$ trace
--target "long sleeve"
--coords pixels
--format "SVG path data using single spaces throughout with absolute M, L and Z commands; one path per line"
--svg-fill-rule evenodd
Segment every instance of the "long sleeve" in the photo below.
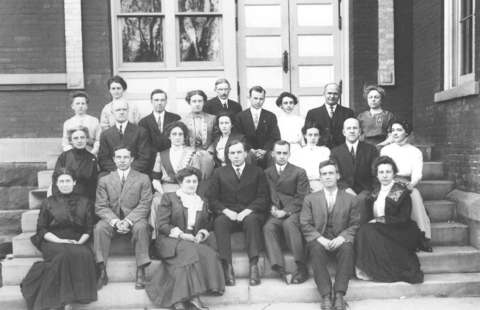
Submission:
M 169 236 L 171 232 L 175 227 L 171 224 L 172 210 L 172 202 L 170 199 L 169 195 L 165 194 L 162 198 L 161 201 L 157 214 L 157 228 L 159 233 L 165 235 L 165 236 Z
M 418 185 L 423 177 L 422 172 L 423 174 L 423 154 L 419 150 L 415 148 L 415 151 L 412 151 L 412 169 L 411 182 L 414 187 Z M 414 152 L 417 151 L 419 152 Z
M 138 144 L 138 149 L 137 156 L 131 165 L 132 169 L 142 172 L 145 171 L 149 163 L 150 155 L 150 143 L 147 131 L 142 127 L 138 127 L 140 130 L 140 134 Z
M 100 147 L 98 155 L 98 159 L 100 168 L 101 171 L 108 172 L 115 171 L 117 168 L 110 153 L 107 140 L 107 137 L 103 131 L 100 137 Z
M 406 223 L 406 222 L 410 221 L 411 217 L 412 206 L 412 202 L 410 194 L 407 190 L 404 190 L 404 193 L 402 194 L 403 198 L 399 198 L 401 199 L 400 205 L 398 206 L 398 210 L 399 212 L 395 215 L 387 215 L 387 214 L 384 216 L 386 225 L 387 224 L 391 224 L 390 225 Z M 387 199 L 385 204 L 392 204 L 392 202 Z
M 300 215 L 300 226 L 302 234 L 306 241 L 309 242 L 318 239 L 323 235 L 315 228 L 314 217 L 313 217 L 311 196 L 307 196 L 304 200 L 302 209 Z
M 129 220 L 134 223 L 138 221 L 143 218 L 147 218 L 150 212 L 151 205 L 152 201 L 152 193 L 151 184 L 148 176 L 144 174 L 140 174 L 141 192 L 140 199 L 138 204 L 125 218 Z
M 110 103 L 106 105 L 105 106 L 102 110 L 101 114 L 100 123 L 101 131 L 104 131 L 110 127 L 109 119 L 109 115 L 111 110 L 111 103 Z
M 222 203 L 221 198 L 221 182 L 219 174 L 219 169 L 215 169 L 212 176 L 211 177 L 209 187 L 206 195 L 208 199 L 210 210 L 213 212 L 221 213 L 227 207 Z
M 339 180 L 337 181 L 337 185 L 340 190 L 344 190 L 349 188 L 351 187 L 345 179 L 345 176 L 341 175 Z M 333 149 L 330 154 L 330 159 L 337 163 L 338 166 L 340 162 L 339 157 L 339 156 L 336 151 L 336 149 Z
M 273 119 L 270 123 L 268 127 L 268 130 L 269 134 L 268 139 L 261 149 L 265 150 L 272 150 L 273 148 L 274 143 L 280 140 L 281 138 L 280 132 L 278 126 L 276 117 L 273 114 Z
M 289 206 L 285 206 L 284 211 L 292 213 L 296 213 L 301 212 L 303 203 L 305 196 L 309 194 L 310 192 L 310 187 L 308 179 L 306 173 L 304 169 L 301 169 L 301 172 L 299 172 L 296 184 L 296 197 Z
M 49 232 L 49 225 L 51 221 L 51 215 L 49 211 L 48 212 L 48 207 L 49 203 L 48 198 L 43 200 L 40 211 L 37 221 L 37 233 L 42 240 L 44 238 L 45 234 Z
M 140 112 L 138 108 L 135 104 L 130 104 L 129 102 L 129 107 L 133 109 L 132 116 L 133 116 L 131 122 L 137 125 L 139 122 L 141 118 Z
M 73 148 L 68 139 L 68 120 L 64 123 L 63 128 L 62 145 L 63 150 L 64 152 L 69 150 Z
M 265 174 L 262 169 L 261 173 L 258 174 L 257 178 L 257 182 L 256 197 L 246 208 L 256 212 L 258 213 L 262 213 L 266 211 L 266 210 L 269 206 L 269 191 L 267 179 Z
M 89 235 L 92 236 L 93 236 L 94 219 L 93 214 L 93 208 L 90 201 L 88 201 L 86 207 L 86 212 L 85 227 L 85 231 L 84 233 Z
M 94 124 L 95 128 L 94 133 L 90 133 L 90 135 L 92 135 L 94 139 L 94 145 L 93 149 L 96 150 L 95 156 L 97 152 L 98 154 L 98 150 L 100 146 L 100 136 L 102 131 L 100 125 L 99 121 L 97 119 L 95 126 Z
M 112 219 L 118 219 L 118 217 L 113 211 L 110 207 L 106 181 L 105 182 L 105 178 L 100 178 L 99 183 L 97 189 L 96 195 L 95 212 L 98 217 L 108 223 L 110 223 Z
M 356 201 L 356 199 L 352 197 L 350 204 L 351 204 L 349 215 L 349 222 L 348 227 L 339 234 L 339 236 L 341 236 L 347 240 L 352 243 L 354 242 L 355 236 L 360 227 L 360 218 L 361 220 L 360 208 Z M 348 195 L 350 194 L 346 194 L 344 195 Z

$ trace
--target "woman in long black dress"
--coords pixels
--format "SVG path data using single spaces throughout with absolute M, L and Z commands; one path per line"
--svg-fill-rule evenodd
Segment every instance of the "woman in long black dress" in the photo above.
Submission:
M 191 309 L 200 309 L 209 310 L 200 302 L 199 295 L 206 293 L 224 294 L 225 285 L 222 267 L 217 253 L 210 246 L 202 244 L 208 237 L 208 201 L 198 196 L 196 192 L 201 175 L 201 171 L 193 167 L 188 167 L 179 171 L 176 176 L 181 188 L 174 192 L 164 194 L 159 208 L 157 225 L 159 234 L 156 239 L 155 250 L 156 256 L 162 259 L 162 263 L 150 282 L 146 285 L 146 292 L 152 301 L 162 307 L 172 307 L 176 309 L 186 309 L 189 305 Z
M 43 201 L 37 223 L 37 233 L 31 238 L 32 242 L 42 253 L 43 261 L 35 262 L 21 283 L 21 290 L 27 304 L 28 309 L 38 310 L 65 307 L 65 309 L 72 309 L 74 303 L 88 303 L 97 300 L 95 262 L 93 252 L 85 243 L 92 234 L 93 225 L 92 216 L 92 209 L 88 198 L 73 193 L 76 178 L 74 173 L 64 168 L 54 171 L 54 177 L 60 193 L 47 198 Z
M 57 169 L 65 167 L 75 172 L 77 179 L 73 191 L 74 194 L 87 196 L 91 201 L 93 206 L 95 199 L 98 171 L 97 158 L 87 150 L 87 144 L 89 137 L 89 133 L 88 128 L 82 126 L 81 126 L 68 130 L 68 139 L 72 145 L 73 148 L 62 153 L 57 160 L 55 167 Z M 55 195 L 60 193 L 59 189 L 54 180 L 52 182 L 52 194 Z
M 420 267 L 420 262 L 415 252 L 420 235 L 420 231 L 415 222 L 411 220 L 412 202 L 408 188 L 400 183 L 396 183 L 393 179 L 398 170 L 396 164 L 389 156 L 378 157 L 373 166 L 376 174 L 382 186 L 374 190 L 370 198 L 371 214 L 372 220 L 360 228 L 356 236 L 355 243 L 356 260 L 355 262 L 357 277 L 364 280 L 374 280 L 384 282 L 395 282 L 402 281 L 410 283 L 423 283 L 424 275 Z

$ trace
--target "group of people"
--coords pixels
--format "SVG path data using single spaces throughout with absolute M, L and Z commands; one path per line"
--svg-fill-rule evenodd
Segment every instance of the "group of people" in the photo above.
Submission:
M 339 105 L 340 87 L 332 82 L 324 87 L 325 104 L 309 111 L 305 120 L 292 113 L 298 100 L 292 93 L 282 93 L 275 103 L 282 111 L 278 116 L 262 108 L 267 92 L 258 85 L 249 90 L 250 107 L 242 111 L 240 104 L 229 99 L 230 83 L 220 78 L 215 85 L 216 97 L 209 100 L 202 90 L 189 91 L 185 99 L 191 107 L 191 113 L 184 117 L 166 111 L 168 96 L 158 88 L 151 93 L 152 114 L 140 119 L 138 109 L 122 96 L 128 85 L 120 76 L 114 76 L 106 82 L 113 99 L 103 110 L 100 121 L 86 114 L 89 98 L 85 92 L 74 93 L 71 105 L 76 114 L 64 124 L 63 152 L 58 159 L 52 179 L 52 195 L 44 200 L 39 215 L 36 234 L 30 238 L 42 253 L 44 260 L 34 264 L 20 285 L 29 309 L 72 308 L 75 303 L 88 303 L 97 299 L 97 290 L 108 284 L 108 259 L 111 239 L 121 235 L 129 235 L 135 250 L 137 271 L 135 289 L 145 289 L 150 299 L 159 306 L 177 309 L 207 309 L 199 299 L 202 294 L 223 295 L 226 286 L 234 286 L 236 282 L 232 256 L 231 233 L 243 230 L 250 267 L 249 284 L 255 286 L 261 283 L 258 265 L 260 253 L 265 249 L 271 267 L 286 284 L 302 284 L 309 278 L 307 262 L 311 263 L 315 282 L 322 299 L 322 309 L 343 309 L 349 280 L 356 274 L 359 279 L 392 282 L 422 283 L 423 277 L 416 251 L 430 252 L 430 222 L 419 192 L 415 188 L 422 178 L 423 154 L 407 141 L 413 130 L 411 122 L 397 118 L 381 108 L 386 92 L 379 86 L 366 87 L 364 95 L 371 109 L 355 117 L 352 110 Z M 144 269 L 151 263 L 152 256 L 162 260 L 152 279 L 147 282 Z M 327 266 L 330 255 L 337 260 L 335 284 L 331 282 Z M 295 270 L 287 270 L 283 249 L 285 244 L 295 260 Z M 214 231 L 218 252 L 204 242 Z M 93 250 L 85 244 L 93 234 Z

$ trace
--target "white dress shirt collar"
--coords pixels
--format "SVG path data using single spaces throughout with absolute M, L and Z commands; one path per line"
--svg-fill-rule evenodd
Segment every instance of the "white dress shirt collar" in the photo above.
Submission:
M 116 126 L 118 131 L 120 131 L 120 126 L 122 126 L 122 134 L 126 133 L 125 132 L 126 127 L 128 123 L 128 121 L 123 122 L 125 123 L 120 123 L 116 122 Z
M 246 163 L 245 165 L 245 161 L 242 165 L 237 167 L 238 166 L 234 166 L 232 163 L 233 170 L 234 168 L 235 173 L 237 173 L 237 169 L 240 169 L 240 173 L 242 176 Z
M 354 151 L 355 149 L 355 153 L 356 155 L 357 151 L 359 140 L 358 140 L 353 144 L 352 144 L 347 140 L 346 139 L 346 144 L 348 148 L 349 152 L 351 149 L 353 145 Z
M 255 109 L 251 107 L 250 109 L 253 117 L 255 117 L 256 114 L 257 116 L 258 114 L 259 118 L 262 111 L 262 108 L 258 109 Z
M 278 172 L 281 168 L 282 172 L 284 172 L 285 169 L 287 164 L 281 165 L 280 165 L 276 163 L 275 164 L 277 171 Z
M 158 113 L 154 111 L 153 112 L 154 116 L 156 121 L 158 122 L 159 117 L 160 117 L 162 121 L 162 125 L 163 123 L 164 118 L 165 114 L 165 111 L 161 112 L 162 113 Z
M 324 189 L 325 194 L 327 202 L 327 204 L 329 200 L 332 200 L 332 204 L 334 205 L 336 201 L 336 199 L 338 192 L 338 187 L 332 192 L 327 191 L 329 190 Z
M 128 170 L 123 170 L 117 169 L 118 175 L 119 173 L 120 180 L 122 179 L 123 175 L 125 176 L 125 180 L 126 180 L 131 169 L 131 168 L 126 169 Z

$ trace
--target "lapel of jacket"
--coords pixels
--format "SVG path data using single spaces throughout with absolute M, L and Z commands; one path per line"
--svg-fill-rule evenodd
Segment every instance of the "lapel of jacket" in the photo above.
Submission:
M 355 172 L 355 168 L 353 162 L 350 151 L 346 143 L 344 143 L 341 146 L 343 150 L 341 153 L 344 159 L 344 163 L 345 161 L 349 167 L 349 170 L 347 171 L 351 171 L 353 173 Z
M 188 129 L 189 133 L 189 146 L 195 148 L 195 137 L 196 137 L 194 129 L 195 127 L 194 123 L 193 114 L 191 113 L 187 115 L 186 120 L 186 125 Z
M 223 105 L 221 101 L 218 97 L 219 96 L 215 97 L 215 99 L 214 104 L 216 105 L 216 109 L 220 111 L 224 110 Z
M 241 189 L 245 184 L 248 181 L 250 181 L 250 176 L 251 178 L 253 168 L 248 164 L 245 164 L 245 166 L 238 184 L 237 191 Z
M 226 177 L 232 185 L 236 188 L 238 187 L 239 181 L 237 180 L 236 173 L 232 165 L 230 164 L 227 166 L 230 168 L 224 170 L 226 171 L 225 175 Z
M 330 125 L 330 120 L 329 113 L 327 109 L 327 105 L 325 102 L 323 106 L 321 106 L 321 110 L 319 112 L 319 116 L 321 124 L 324 124 L 329 127 Z M 331 131 L 331 128 L 330 129 Z
M 337 123 L 343 119 L 343 111 L 344 113 L 343 107 L 341 107 L 338 103 L 336 109 L 335 107 L 334 118 L 334 124 L 339 124 Z M 343 127 L 343 124 L 341 124 L 341 127 Z
M 361 162 L 362 156 L 363 158 L 364 150 L 365 152 L 364 146 L 362 141 L 359 141 L 358 143 L 356 152 L 355 157 L 355 163 L 354 167 L 356 172 L 357 167 Z
M 148 116 L 147 121 L 155 133 L 155 134 L 160 135 L 161 135 L 161 133 L 158 127 L 158 121 L 159 120 L 155 119 L 155 114 L 154 116 L 153 112 Z M 165 111 L 164 120 L 162 125 L 163 129 L 166 121 L 167 121 L 166 118 L 167 115 Z
M 121 187 L 120 178 L 118 172 L 118 170 L 111 172 L 111 185 L 113 189 L 117 192 L 118 196 L 121 196 Z
M 265 110 L 263 109 L 262 108 L 259 118 L 259 123 L 257 128 L 257 132 L 261 131 L 265 131 L 263 132 L 267 133 L 267 129 L 266 122 L 267 114 Z
M 293 168 L 289 163 L 287 163 L 284 168 L 282 175 L 280 175 L 277 181 L 277 186 L 278 188 L 279 184 L 289 177 L 292 172 Z M 276 173 L 278 176 L 278 171 Z M 275 166 L 274 166 L 275 168 L 277 167 Z
M 133 127 L 134 125 L 127 121 L 126 124 L 127 124 L 125 129 L 124 134 L 122 141 L 123 144 L 126 145 L 127 145 L 130 140 L 133 136 L 134 127 Z
M 246 126 L 247 130 L 251 128 L 251 131 L 254 133 L 256 133 L 255 125 L 253 119 L 252 113 L 250 107 L 249 109 L 245 110 L 245 118 Z
M 127 177 L 124 185 L 122 190 L 121 191 L 121 196 L 123 196 L 135 182 L 138 176 L 136 171 L 132 169 L 130 169 L 130 171 Z M 118 177 L 118 172 L 117 175 Z M 120 187 L 121 189 L 121 186 Z
M 323 231 L 319 232 L 323 234 L 327 223 L 328 218 L 328 207 L 326 203 L 325 189 L 324 189 L 320 191 L 319 191 L 316 197 L 317 203 L 315 208 L 312 212 L 314 216 L 314 223 L 316 222 L 315 219 L 315 213 L 317 213 L 317 222 L 323 223 L 322 224 L 321 229 L 322 227 Z
M 335 223 L 337 223 L 341 222 L 341 219 L 337 219 L 335 218 L 339 216 L 339 212 L 341 216 L 341 210 L 344 206 L 343 197 L 341 193 L 340 190 L 338 190 L 336 199 L 335 200 L 335 204 L 333 209 L 332 224 L 333 228 L 335 225 Z

